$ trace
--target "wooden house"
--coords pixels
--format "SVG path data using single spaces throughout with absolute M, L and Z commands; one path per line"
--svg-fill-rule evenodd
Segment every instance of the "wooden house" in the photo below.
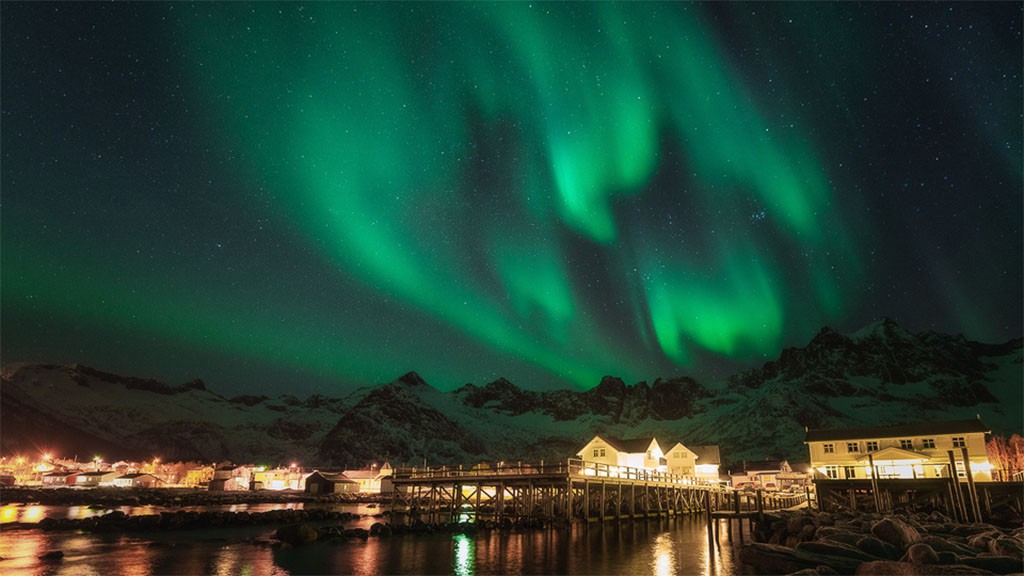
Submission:
M 816 481 L 821 480 L 868 479 L 872 474 L 872 462 L 878 478 L 926 478 L 949 477 L 952 465 L 958 478 L 966 479 L 966 468 L 963 456 L 965 448 L 973 477 L 977 481 L 990 481 L 992 467 L 987 458 L 984 436 L 991 431 L 980 419 L 972 419 L 910 423 L 893 425 L 836 429 L 806 430 L 805 439 Z
M 74 485 L 82 487 L 89 487 L 108 486 L 112 485 L 114 479 L 120 475 L 118 472 L 111 470 L 99 471 L 81 472 L 76 477 Z
M 164 483 L 160 479 L 153 475 L 148 473 L 130 473 L 114 478 L 112 483 L 114 486 L 128 488 L 154 488 Z
M 668 462 L 656 438 L 652 437 L 646 437 L 627 439 L 619 439 L 608 436 L 597 435 L 580 449 L 576 455 L 583 460 L 620 467 L 627 467 L 668 472 Z
M 305 478 L 304 492 L 311 494 L 333 494 L 350 493 L 352 494 L 360 492 L 360 487 L 359 483 L 346 477 L 343 473 L 331 473 L 315 471 Z

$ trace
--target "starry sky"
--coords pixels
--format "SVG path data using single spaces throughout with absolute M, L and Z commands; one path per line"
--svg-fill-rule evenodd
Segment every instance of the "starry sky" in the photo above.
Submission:
M 1020 3 L 457 3 L 2 3 L 0 310 L 3 361 L 74 363 L 177 383 L 199 376 L 220 393 L 338 393 L 415 370 L 442 390 L 503 377 L 534 389 L 593 387 L 607 373 L 634 381 L 683 374 L 710 381 L 776 357 L 783 347 L 804 345 L 824 324 L 851 331 L 886 315 L 912 331 L 935 330 L 996 342 L 1022 334 L 1022 8 Z

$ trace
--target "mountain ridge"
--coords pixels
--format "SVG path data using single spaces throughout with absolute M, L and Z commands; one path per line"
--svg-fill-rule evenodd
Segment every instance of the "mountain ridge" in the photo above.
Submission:
M 152 379 L 121 376 L 81 365 L 9 364 L 2 366 L 0 449 L 6 453 L 43 447 L 65 451 L 120 450 L 126 457 L 159 451 L 164 459 L 307 462 L 356 466 L 386 457 L 398 463 L 470 464 L 483 460 L 565 459 L 596 432 L 619 436 L 654 435 L 696 445 L 720 443 L 725 460 L 777 457 L 807 459 L 802 443 L 802 429 L 975 416 L 979 412 L 995 433 L 1019 433 L 1024 429 L 1021 338 L 995 345 L 970 341 L 962 336 L 925 332 L 913 335 L 887 318 L 846 336 L 826 326 L 803 347 L 786 348 L 776 359 L 711 384 L 687 377 L 661 378 L 629 384 L 614 376 L 605 376 L 597 386 L 586 391 L 525 389 L 502 377 L 482 385 L 468 384 L 448 392 L 438 391 L 413 370 L 388 383 L 365 387 L 340 399 L 314 394 L 303 400 L 290 395 L 221 397 L 197 379 L 175 387 Z M 49 422 L 49 438 L 33 422 Z

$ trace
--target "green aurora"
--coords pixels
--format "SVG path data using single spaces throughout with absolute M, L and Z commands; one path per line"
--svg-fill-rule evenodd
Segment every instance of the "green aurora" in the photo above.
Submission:
M 191 186 L 213 176 L 229 186 L 204 186 L 211 205 L 188 210 L 186 218 L 157 225 L 189 227 L 168 233 L 187 247 L 177 252 L 148 240 L 149 255 L 120 246 L 135 225 L 103 235 L 37 234 L 46 216 L 21 197 L 5 206 L 3 277 L 4 318 L 26 327 L 43 315 L 56 322 L 79 322 L 105 333 L 137 334 L 152 347 L 210 351 L 259 370 L 267 365 L 341 382 L 371 382 L 416 368 L 442 388 L 499 374 L 531 379 L 526 385 L 595 385 L 605 373 L 631 380 L 690 373 L 723 363 L 751 364 L 805 339 L 824 324 L 849 322 L 862 314 L 864 286 L 873 283 L 879 221 L 863 216 L 868 206 L 844 165 L 853 153 L 836 141 L 850 104 L 805 106 L 831 74 L 855 83 L 878 50 L 865 41 L 869 19 L 848 17 L 853 7 L 789 5 L 478 3 L 217 3 L 144 7 L 144 21 L 161 20 L 150 37 L 164 58 L 161 88 L 189 103 L 191 165 L 178 166 Z M 254 230 L 279 236 L 277 247 L 233 252 L 230 274 L 213 256 L 198 263 L 198 245 L 216 242 L 218 228 Z M 985 335 L 990 322 L 969 303 L 971 288 L 948 286 L 963 326 Z M 45 190 L 66 187 L 59 175 L 37 175 L 32 184 Z M 772 40 L 796 14 L 804 26 L 787 28 L 787 42 Z M 999 171 L 1019 176 L 1020 166 L 1004 156 Z M 778 28 L 764 28 L 760 9 L 772 14 Z M 789 64 L 759 71 L 756 65 L 774 59 Z M 184 278 L 168 279 L 167 270 L 189 270 Z M 16 193 L 23 189 L 7 175 L 4 184 Z M 129 181 L 133 195 L 147 193 Z

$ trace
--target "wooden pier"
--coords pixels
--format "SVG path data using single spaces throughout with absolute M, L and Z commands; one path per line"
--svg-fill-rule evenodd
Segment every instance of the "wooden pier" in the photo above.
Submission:
M 771 510 L 796 506 L 806 499 L 805 493 L 785 497 L 761 492 L 740 492 L 703 479 L 656 472 L 650 470 L 569 459 L 558 463 L 477 465 L 471 468 L 453 467 L 397 469 L 393 476 L 392 511 L 407 514 L 409 520 L 433 523 L 490 521 L 499 523 L 538 522 L 544 523 L 599 522 L 614 520 L 661 518 L 720 511 L 722 518 L 738 518 Z M 708 525 L 711 526 L 712 515 L 708 513 Z

